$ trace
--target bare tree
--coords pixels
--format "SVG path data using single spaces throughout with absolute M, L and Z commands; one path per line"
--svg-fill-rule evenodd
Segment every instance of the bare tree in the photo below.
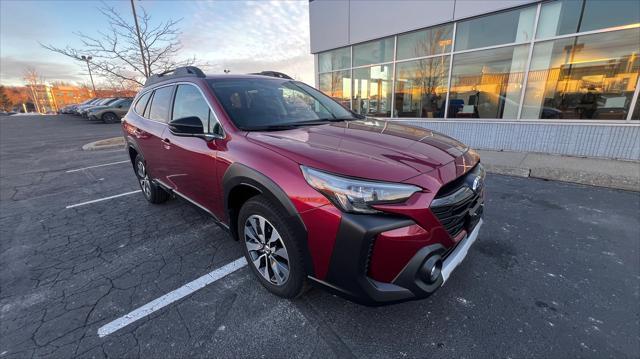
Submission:
M 143 7 L 138 17 L 140 32 L 140 41 L 142 45 L 142 56 L 134 20 L 124 19 L 115 8 L 103 3 L 99 10 L 107 19 L 110 27 L 105 31 L 98 31 L 99 36 L 92 36 L 79 32 L 75 33 L 83 44 L 83 48 L 60 47 L 49 44 L 41 44 L 44 48 L 59 53 L 77 60 L 82 60 L 82 56 L 92 56 L 92 60 L 89 64 L 96 73 L 110 82 L 115 81 L 129 83 L 124 87 L 130 87 L 130 84 L 143 85 L 145 79 L 156 73 L 161 73 L 177 67 L 191 65 L 195 62 L 195 58 L 189 58 L 182 60 L 176 60 L 178 54 L 182 48 L 178 39 L 180 32 L 178 28 L 181 19 L 152 24 L 151 17 Z
M 24 71 L 23 78 L 30 90 L 30 96 L 37 112 L 44 112 L 43 105 L 42 100 L 38 94 L 38 86 L 44 84 L 44 79 L 37 71 L 34 67 L 27 67 Z

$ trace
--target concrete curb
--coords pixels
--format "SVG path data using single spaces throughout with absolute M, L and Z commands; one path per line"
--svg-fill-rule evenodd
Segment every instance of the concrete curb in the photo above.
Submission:
M 123 137 L 115 137 L 112 138 L 96 141 L 86 144 L 82 146 L 82 150 L 88 151 L 101 150 L 121 148 L 124 148 L 125 142 Z
M 486 164 L 485 167 L 489 173 L 528 178 L 526 177 L 572 183 L 631 191 L 640 192 L 640 178 L 629 177 L 625 176 L 617 176 L 599 173 L 554 168 L 540 167 L 530 168 L 493 165 Z

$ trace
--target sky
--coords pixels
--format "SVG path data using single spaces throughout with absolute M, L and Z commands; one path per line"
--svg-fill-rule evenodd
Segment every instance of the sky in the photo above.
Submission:
M 179 58 L 195 57 L 197 63 L 206 63 L 205 73 L 221 73 L 223 69 L 229 69 L 233 73 L 242 73 L 272 70 L 284 72 L 295 78 L 313 85 L 313 58 L 309 49 L 309 34 L 308 1 L 251 1 L 229 0 L 207 1 L 178 1 L 136 0 L 136 8 L 144 7 L 151 16 L 153 22 L 182 19 L 178 25 L 181 29 L 180 41 L 183 47 Z M 107 29 L 108 22 L 98 10 L 101 5 L 101 1 L 58 1 L 52 0 L 38 1 L 0 0 L 0 85 L 24 85 L 23 75 L 26 67 L 34 67 L 46 82 L 58 81 L 89 83 L 89 77 L 84 63 L 44 49 L 39 43 L 49 44 L 59 47 L 82 47 L 75 33 L 80 32 L 90 35 L 97 35 L 99 31 Z M 117 8 L 123 17 L 132 19 L 130 1 L 105 1 L 108 5 Z

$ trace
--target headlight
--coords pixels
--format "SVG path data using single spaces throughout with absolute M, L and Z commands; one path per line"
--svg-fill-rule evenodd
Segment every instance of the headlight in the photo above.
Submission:
M 346 212 L 361 213 L 375 213 L 379 212 L 370 205 L 383 204 L 398 203 L 406 201 L 413 193 L 421 191 L 421 188 L 412 185 L 392 183 L 375 182 L 342 177 L 334 175 L 307 167 L 300 166 L 307 183 L 325 196 L 340 209 Z

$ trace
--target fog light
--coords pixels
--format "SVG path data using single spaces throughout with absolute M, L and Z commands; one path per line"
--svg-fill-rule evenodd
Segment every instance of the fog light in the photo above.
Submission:
M 423 280 L 429 283 L 435 283 L 439 279 L 441 275 L 442 263 L 441 257 L 438 255 L 433 255 L 424 263 L 421 269 L 421 273 Z

